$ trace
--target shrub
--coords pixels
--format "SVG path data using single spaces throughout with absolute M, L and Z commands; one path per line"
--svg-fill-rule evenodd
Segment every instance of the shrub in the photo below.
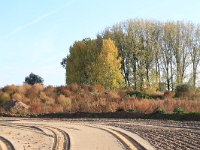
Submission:
M 105 92 L 105 96 L 106 94 L 109 98 L 113 98 L 116 99 L 120 98 L 120 95 L 116 92 L 112 90 L 108 90 Z
M 192 94 L 192 87 L 190 85 L 186 84 L 180 84 L 182 85 L 178 85 L 176 88 L 175 93 L 175 97 L 179 97 L 183 98 L 190 97 Z
M 17 90 L 17 87 L 14 85 L 8 85 L 10 86 L 6 86 L 1 90 L 4 92 L 8 93 L 10 95 L 14 94 Z
M 28 98 L 32 100 L 37 98 L 39 95 L 39 90 L 33 87 L 32 87 L 26 91 L 25 96 Z
M 181 114 L 185 112 L 182 108 L 178 107 L 174 109 L 173 112 L 177 114 Z
M 63 106 L 67 105 L 71 105 L 71 99 L 69 98 L 67 98 L 63 95 L 59 95 L 61 96 L 58 96 L 57 100 L 59 104 Z
M 57 87 L 57 94 L 61 94 L 67 97 L 69 97 L 73 94 L 72 93 L 69 89 L 66 88 L 68 87 L 62 86 L 61 87 Z
M 63 112 L 63 107 L 60 105 L 56 104 L 52 106 L 51 112 Z
M 8 101 L 10 100 L 10 95 L 8 93 L 4 92 L 0 94 L 0 105 L 2 105 Z
M 46 95 L 47 96 L 55 99 L 57 96 L 57 92 L 56 88 L 53 87 L 53 86 L 49 86 L 45 88 L 44 91 Z
M 156 108 L 153 112 L 153 114 L 165 114 L 167 112 L 165 110 L 160 108 Z
M 37 91 L 41 91 L 45 88 L 44 87 L 42 84 L 38 83 L 37 83 L 33 85 L 33 88 L 37 90 Z
M 46 97 L 46 99 L 45 104 L 50 106 L 55 104 L 55 99 L 51 97 Z
M 69 85 L 69 89 L 73 92 L 77 92 L 79 90 L 80 86 L 78 84 L 74 83 Z
M 23 101 L 23 95 L 19 94 L 20 93 L 14 93 L 16 94 L 12 95 L 12 99 L 19 101 Z
M 163 98 L 162 95 L 158 94 L 147 94 L 143 92 L 137 91 L 127 91 L 127 95 L 136 97 L 146 99 L 162 99 Z
M 99 93 L 104 91 L 105 89 L 102 85 L 98 84 L 96 85 L 90 86 L 89 90 L 90 92 L 94 92 Z
M 42 103 L 46 103 L 48 99 L 48 98 L 44 92 L 40 92 L 39 98 Z
M 122 89 L 121 88 L 118 92 L 118 94 L 121 98 L 125 98 L 126 96 L 126 91 Z
M 132 112 L 135 113 L 139 111 L 135 109 L 134 109 L 129 109 L 128 112 Z
M 16 93 L 19 93 L 20 95 L 24 95 L 26 91 L 26 89 L 24 85 L 23 86 L 19 86 L 16 91 Z
M 30 109 L 31 113 L 41 113 L 42 107 L 42 105 L 35 103 L 34 103 L 30 105 Z
M 168 98 L 173 98 L 175 95 L 176 94 L 172 91 L 165 91 L 163 96 L 165 99 Z

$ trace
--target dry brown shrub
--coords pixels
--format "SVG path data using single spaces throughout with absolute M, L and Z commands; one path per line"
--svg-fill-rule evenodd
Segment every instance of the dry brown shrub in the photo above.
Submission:
M 91 92 L 90 91 L 90 87 L 89 86 L 84 84 L 85 85 L 81 85 L 81 89 L 82 89 L 87 93 Z
M 66 97 L 63 95 L 59 95 L 57 99 L 58 104 L 59 104 L 63 106 L 71 106 L 71 99 L 67 97 Z
M 26 97 L 32 100 L 38 98 L 39 94 L 39 90 L 38 92 L 35 88 L 31 87 L 33 88 L 28 89 L 25 94 Z
M 47 97 L 46 100 L 45 104 L 48 105 L 52 106 L 53 105 L 55 104 L 55 99 L 50 97 Z
M 18 87 L 17 90 L 18 93 L 23 94 L 25 95 L 26 91 L 31 88 L 32 88 L 32 86 L 28 84 L 23 84 L 23 85 Z
M 13 85 L 7 85 L 9 86 L 4 86 L 6 87 L 2 88 L 2 91 L 8 93 L 10 95 L 14 94 L 17 90 L 17 86 Z
M 31 101 L 29 98 L 25 97 L 23 97 L 22 102 L 28 105 L 30 105 Z
M 68 90 L 66 89 L 62 91 L 62 94 L 66 96 L 67 97 L 73 96 L 72 95 L 72 93 Z
M 43 90 L 43 86 L 40 84 L 34 84 L 34 85 L 30 87 L 26 85 L 23 86 L 26 86 L 26 90 L 27 89 L 25 93 L 25 96 L 30 99 L 32 100 L 37 99 L 39 99 L 39 95 L 42 90 Z
M 17 89 L 16 93 L 19 93 L 21 95 L 25 95 L 26 91 L 26 88 L 23 86 L 18 86 Z
M 116 111 L 119 107 L 119 105 L 115 102 L 110 102 L 108 106 L 107 104 L 107 112 L 116 112 Z
M 16 93 L 12 95 L 12 99 L 13 99 L 17 101 L 23 101 L 24 96 L 19 93 Z
M 107 107 L 109 102 L 106 101 L 106 98 L 98 98 L 96 102 L 95 100 L 92 105 L 94 106 L 92 107 L 96 106 L 96 107 L 92 109 L 95 109 L 90 111 L 98 112 L 107 112 Z
M 70 91 L 77 93 L 75 92 L 79 92 L 77 91 L 81 88 L 80 87 L 78 84 L 74 83 L 72 84 L 71 84 L 67 87 L 71 90 Z
M 136 99 L 135 98 L 131 98 L 131 99 L 121 101 L 119 105 L 118 104 L 118 108 L 123 108 L 125 110 L 135 109 L 134 101 L 135 103 Z
M 89 113 L 89 107 L 90 99 L 87 99 L 85 96 L 87 95 L 78 95 L 75 97 L 74 98 L 71 102 L 72 102 L 72 107 L 71 107 L 73 111 L 86 112 L 87 112 L 87 109 Z
M 33 85 L 33 88 L 38 91 L 42 91 L 44 88 L 45 87 L 41 84 L 37 83 Z
M 70 89 L 65 86 L 60 86 L 62 87 L 57 87 L 57 93 L 60 94 L 65 95 L 63 96 L 69 97 L 73 95 L 71 91 L 69 90 Z
M 164 99 L 169 98 L 173 98 L 175 95 L 176 94 L 172 91 L 168 91 L 164 92 L 164 96 L 163 94 Z
M 51 113 L 52 111 L 52 106 L 48 105 L 44 105 L 46 104 L 42 105 L 41 112 L 39 113 Z
M 39 98 L 42 103 L 47 103 L 45 102 L 49 99 L 48 98 L 44 92 L 40 92 L 39 97 Z
M 121 97 L 119 98 L 125 98 L 127 95 L 125 90 L 121 89 L 118 91 L 118 95 Z
M 42 105 L 41 105 L 37 103 L 34 103 L 30 105 L 30 112 L 36 114 L 43 112 L 42 111 Z
M 90 86 L 88 90 L 91 92 L 101 93 L 104 92 L 105 88 L 101 85 L 94 85 Z
M 45 88 L 44 91 L 47 96 L 55 99 L 57 96 L 57 92 L 56 88 L 52 86 L 49 86 Z
M 5 113 L 5 110 L 4 109 L 0 107 L 0 113 Z
M 56 104 L 52 106 L 51 112 L 63 112 L 63 106 L 59 105 L 60 104 Z
M 139 99 L 141 100 L 133 99 L 129 99 L 125 101 L 123 101 L 121 102 L 119 106 L 119 107 L 125 109 L 123 110 L 127 110 L 132 109 L 137 110 L 144 113 L 152 113 L 156 108 L 160 108 L 168 112 L 173 112 L 174 109 L 179 107 L 186 111 L 187 112 L 199 112 L 200 110 L 200 101 L 196 100 L 185 100 L 167 99 L 161 100 Z
M 105 93 L 106 96 L 107 94 L 107 97 L 115 99 L 117 99 L 121 98 L 119 94 L 113 90 L 107 90 Z

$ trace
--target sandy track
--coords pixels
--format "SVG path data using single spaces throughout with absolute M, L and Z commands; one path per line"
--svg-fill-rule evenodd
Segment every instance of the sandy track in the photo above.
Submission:
M 53 150 L 61 150 L 65 149 L 76 150 L 131 150 L 138 149 L 142 150 L 146 149 L 148 150 L 152 149 L 167 150 L 178 150 L 176 149 L 185 150 L 189 149 L 192 150 L 200 150 L 200 122 L 184 122 L 170 121 L 148 120 L 131 120 L 123 119 L 119 120 L 113 119 L 69 119 L 63 120 L 57 119 L 36 119 L 6 118 L 0 118 L 0 136 L 8 141 L 8 142 L 0 140 L 0 145 L 1 149 L 10 149 L 7 143 L 10 142 L 16 150 Z
M 15 149 L 13 145 L 10 141 L 5 138 L 1 136 L 0 137 L 0 150 L 14 150 Z
M 76 121 L 44 120 L 34 119 L 35 120 L 23 119 L 15 119 L 11 120 L 8 118 L 0 118 L 0 135 L 15 146 L 12 146 L 17 150 L 25 149 L 28 150 L 40 150 L 38 149 L 45 150 L 78 150 L 126 150 L 124 149 L 131 150 L 139 149 L 143 150 L 146 149 L 150 150 L 155 148 L 145 140 L 138 136 L 138 137 L 133 133 L 124 130 L 120 128 L 108 126 L 97 123 L 98 124 L 88 122 L 86 121 L 82 122 Z M 4 147 L 1 149 L 6 149 L 5 142 L 0 146 Z M 12 149 L 13 148 L 7 148 Z

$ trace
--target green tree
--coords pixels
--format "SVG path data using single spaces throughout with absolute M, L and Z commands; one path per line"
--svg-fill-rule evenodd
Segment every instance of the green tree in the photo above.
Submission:
M 92 40 L 88 38 L 81 41 L 78 41 L 73 44 L 74 45 L 70 47 L 70 53 L 67 57 L 66 62 L 66 83 L 69 84 L 73 83 L 82 84 L 88 84 L 89 82 L 89 70 L 90 66 L 96 59 L 99 52 L 99 50 L 97 40 Z
M 44 81 L 43 78 L 35 74 L 31 73 L 29 76 L 25 77 L 25 83 L 27 83 L 33 85 L 37 83 L 43 84 Z

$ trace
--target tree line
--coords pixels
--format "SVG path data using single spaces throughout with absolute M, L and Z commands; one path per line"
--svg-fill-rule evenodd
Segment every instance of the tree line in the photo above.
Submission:
M 99 47 L 103 40 L 110 39 L 114 42 L 118 50 L 118 56 L 121 60 L 121 72 L 126 86 L 132 86 L 136 90 L 143 90 L 148 89 L 155 90 L 159 88 L 161 90 L 174 90 L 176 86 L 186 82 L 190 83 L 194 87 L 196 87 L 200 57 L 200 25 L 189 22 L 179 21 L 175 22 L 171 21 L 167 22 L 163 22 L 150 20 L 135 19 L 119 23 L 111 27 L 105 29 L 102 33 L 98 34 L 96 39 L 88 42 L 91 44 L 86 44 L 87 46 L 82 49 L 82 53 L 76 54 L 75 50 L 73 50 L 77 45 L 77 41 L 70 49 L 70 55 L 62 62 L 66 68 L 66 75 L 67 83 L 75 82 L 78 83 L 85 83 L 83 80 L 76 81 L 78 80 L 68 81 L 74 74 L 69 71 L 70 67 L 74 68 L 76 66 L 70 65 L 69 59 L 72 58 L 72 55 L 76 55 L 76 61 L 80 61 L 82 57 L 87 57 L 89 63 L 94 61 L 89 59 L 96 59 L 96 55 L 99 53 Z M 82 72 L 87 71 L 80 68 L 84 68 L 84 66 L 79 66 L 76 71 L 81 70 Z M 86 51 L 90 51 L 87 55 L 94 55 L 95 57 L 87 56 Z M 83 73 L 81 77 L 87 76 L 87 73 Z M 84 41 L 78 41 L 83 43 Z M 82 62 L 81 65 L 85 65 Z M 102 69 L 102 73 L 105 73 Z

